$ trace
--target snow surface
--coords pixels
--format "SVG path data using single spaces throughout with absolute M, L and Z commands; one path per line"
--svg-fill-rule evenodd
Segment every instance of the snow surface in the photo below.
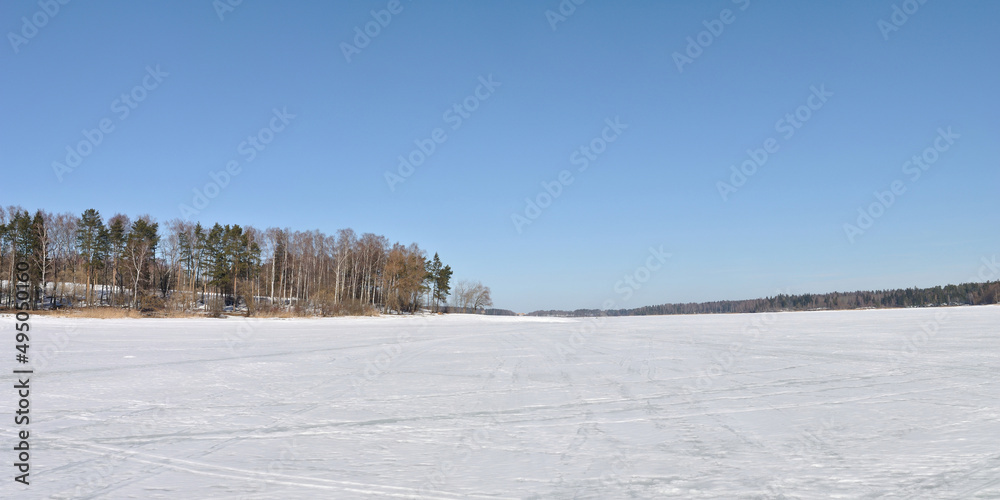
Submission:
M 3 464 L 2 498 L 545 498 L 1000 498 L 1000 306 L 928 309 L 576 319 L 451 316 L 270 320 L 222 319 L 84 320 L 33 318 L 31 354 L 37 373 L 31 377 L 31 486 L 14 484 L 13 360 L 5 358 L 0 402 Z M 13 359 L 13 317 L 1 316 L 0 332 Z

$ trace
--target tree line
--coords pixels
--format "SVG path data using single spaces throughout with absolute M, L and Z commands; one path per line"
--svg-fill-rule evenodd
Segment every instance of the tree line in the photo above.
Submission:
M 452 269 L 435 253 L 431 259 L 417 244 L 390 243 L 385 236 L 342 229 L 334 235 L 274 227 L 262 230 L 249 226 L 215 224 L 209 227 L 176 218 L 162 226 L 146 214 L 133 219 L 118 213 L 105 220 L 97 210 L 89 209 L 80 214 L 52 214 L 39 209 L 33 216 L 21 207 L 0 208 L 0 307 L 11 308 L 14 303 L 14 277 L 16 261 L 30 263 L 31 303 L 40 308 L 111 306 L 146 311 L 207 311 L 214 314 L 238 310 L 250 315 L 273 311 L 326 315 L 413 312 L 426 308 L 436 312 L 447 310 L 446 302 L 452 294 Z M 493 305 L 488 286 L 461 281 L 451 303 L 466 312 L 486 312 Z
M 917 288 L 869 291 L 837 292 L 822 294 L 778 295 L 771 297 L 743 300 L 658 305 L 616 310 L 578 309 L 573 311 L 549 310 L 530 312 L 531 316 L 561 316 L 578 317 L 601 316 L 626 316 L 723 313 L 755 313 L 789 311 L 924 307 L 958 305 L 983 305 L 1000 303 L 1000 281 Z

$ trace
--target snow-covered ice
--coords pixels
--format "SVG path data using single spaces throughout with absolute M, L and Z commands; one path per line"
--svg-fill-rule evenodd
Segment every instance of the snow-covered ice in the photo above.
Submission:
M 0 403 L 6 476 L 0 498 L 541 498 L 1000 498 L 1000 306 L 927 309 L 577 319 L 452 316 L 309 319 L 194 319 L 88 320 L 33 318 L 31 355 L 37 372 L 31 378 L 31 486 L 14 484 L 13 317 L 0 316 L 0 330 L 7 342 Z

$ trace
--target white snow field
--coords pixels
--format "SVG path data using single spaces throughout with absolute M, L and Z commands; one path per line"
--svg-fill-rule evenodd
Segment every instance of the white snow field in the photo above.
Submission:
M 30 377 L 30 487 L 14 482 L 14 318 L 0 316 L 4 355 L 0 404 L 4 471 L 1 498 L 229 499 L 372 498 L 596 498 L 880 498 L 1000 498 L 1000 306 L 925 309 L 586 319 L 554 319 L 469 316 L 399 317 L 272 320 L 220 319 L 85 320 L 33 318 L 30 354 L 36 373 Z

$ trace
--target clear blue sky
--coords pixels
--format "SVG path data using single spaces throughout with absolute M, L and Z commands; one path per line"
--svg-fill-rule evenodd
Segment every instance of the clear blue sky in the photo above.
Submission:
M 438 252 L 460 279 L 479 279 L 493 288 L 495 305 L 520 311 L 601 306 L 609 298 L 618 308 L 672 302 L 749 298 L 774 294 L 936 285 L 971 280 L 986 258 L 1000 253 L 1000 96 L 998 2 L 786 1 L 585 2 L 559 21 L 559 1 L 401 2 L 386 26 L 348 61 L 343 49 L 388 1 L 288 2 L 246 1 L 220 16 L 212 1 L 70 1 L 51 17 L 35 2 L 3 2 L 0 14 L 7 44 L 0 49 L 0 97 L 4 118 L 0 137 L 1 203 L 53 211 L 149 214 L 161 222 L 181 216 L 181 205 L 234 160 L 242 170 L 193 220 L 325 231 L 348 227 Z M 717 185 L 770 138 L 778 149 L 724 202 Z M 896 181 L 906 190 L 852 243 L 843 228 Z M 425 162 L 391 190 L 384 177 L 438 128 L 446 136 Z M 558 197 L 518 233 L 512 219 L 565 169 L 573 175 Z M 76 168 L 58 178 L 52 167 L 104 120 L 114 127 Z M 275 107 L 295 115 L 251 161 L 241 143 L 270 125 Z M 650 246 L 671 256 L 629 295 L 622 277 L 647 264 Z M 616 139 L 582 171 L 578 150 L 603 134 Z M 701 33 L 706 46 L 679 71 L 677 56 Z M 907 159 L 923 154 L 937 160 L 918 177 L 905 171 Z M 796 110 L 808 119 L 790 136 L 778 121 Z M 947 127 L 961 137 L 936 141 L 948 150 L 926 152 Z M 121 93 L 143 98 L 125 116 Z M 462 118 L 450 108 L 464 102 L 477 108 Z M 627 125 L 617 136 L 605 129 L 607 119 Z M 498 87 L 479 87 L 491 74 Z M 814 87 L 833 96 L 810 98 Z

